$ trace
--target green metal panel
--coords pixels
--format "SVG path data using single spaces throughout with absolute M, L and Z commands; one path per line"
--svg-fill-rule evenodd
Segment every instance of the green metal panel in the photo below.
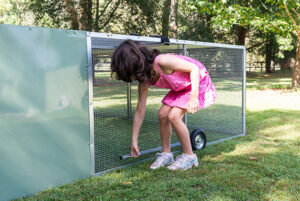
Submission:
M 48 188 L 90 176 L 89 129 L 88 96 L 86 36 L 86 32 L 6 25 L 0 25 L 0 162 L 0 200 L 6 200 L 29 195 Z

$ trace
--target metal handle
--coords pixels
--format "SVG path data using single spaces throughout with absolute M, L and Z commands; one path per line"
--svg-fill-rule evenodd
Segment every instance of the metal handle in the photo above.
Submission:
M 150 150 L 145 150 L 140 152 L 140 156 L 143 155 L 152 153 L 157 152 L 162 150 L 162 147 L 156 147 L 158 148 L 148 149 Z M 130 155 L 132 154 L 126 154 L 121 156 L 120 155 L 120 160 L 124 160 L 128 158 L 132 158 L 133 156 Z M 181 146 L 180 142 L 172 144 L 171 143 L 171 148 L 172 148 L 176 147 Z

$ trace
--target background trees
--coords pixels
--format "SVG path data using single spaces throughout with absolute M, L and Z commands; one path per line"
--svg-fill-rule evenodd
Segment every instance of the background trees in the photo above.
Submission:
M 248 55 L 252 58 L 247 62 L 256 61 L 260 61 L 265 63 L 265 70 L 268 74 L 272 72 L 272 65 L 279 65 L 288 67 L 293 60 L 295 64 L 292 86 L 299 87 L 300 81 L 300 75 L 299 47 L 300 42 L 299 27 L 300 0 L 216 0 L 184 0 L 180 1 L 176 0 L 0 0 L 0 23 L 27 25 L 34 25 L 48 27 L 85 30 L 90 31 L 129 34 L 133 33 L 143 35 L 166 35 L 172 38 L 176 38 L 243 45 L 247 47 Z

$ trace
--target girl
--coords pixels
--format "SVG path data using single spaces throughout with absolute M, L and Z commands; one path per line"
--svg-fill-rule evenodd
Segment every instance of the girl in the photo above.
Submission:
M 131 155 L 136 158 L 140 155 L 138 143 L 138 137 L 140 128 L 144 119 L 148 88 L 151 86 L 170 89 L 162 101 L 162 105 L 158 113 L 160 125 L 160 132 L 162 147 L 162 153 L 157 153 L 157 158 L 150 168 L 155 169 L 171 164 L 167 169 L 176 170 L 185 170 L 198 165 L 197 156 L 193 153 L 188 130 L 182 119 L 186 112 L 193 114 L 201 108 L 204 108 L 214 103 L 216 95 L 216 90 L 203 64 L 198 61 L 191 58 L 179 55 L 162 54 L 157 50 L 152 50 L 138 42 L 130 40 L 126 40 L 116 49 L 112 57 L 111 66 L 112 74 L 115 74 L 117 79 L 127 82 L 131 82 L 135 80 L 139 81 L 138 90 L 138 100 L 136 112 L 135 111 L 133 122 L 132 136 Z M 174 163 L 173 154 L 170 149 L 172 128 L 174 128 L 183 149 L 183 154 L 178 156 Z

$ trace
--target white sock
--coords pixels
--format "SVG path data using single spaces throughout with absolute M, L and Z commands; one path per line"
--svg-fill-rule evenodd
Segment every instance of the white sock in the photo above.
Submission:
M 185 155 L 191 158 L 193 158 L 195 155 L 196 154 L 190 155 L 182 153 Z

